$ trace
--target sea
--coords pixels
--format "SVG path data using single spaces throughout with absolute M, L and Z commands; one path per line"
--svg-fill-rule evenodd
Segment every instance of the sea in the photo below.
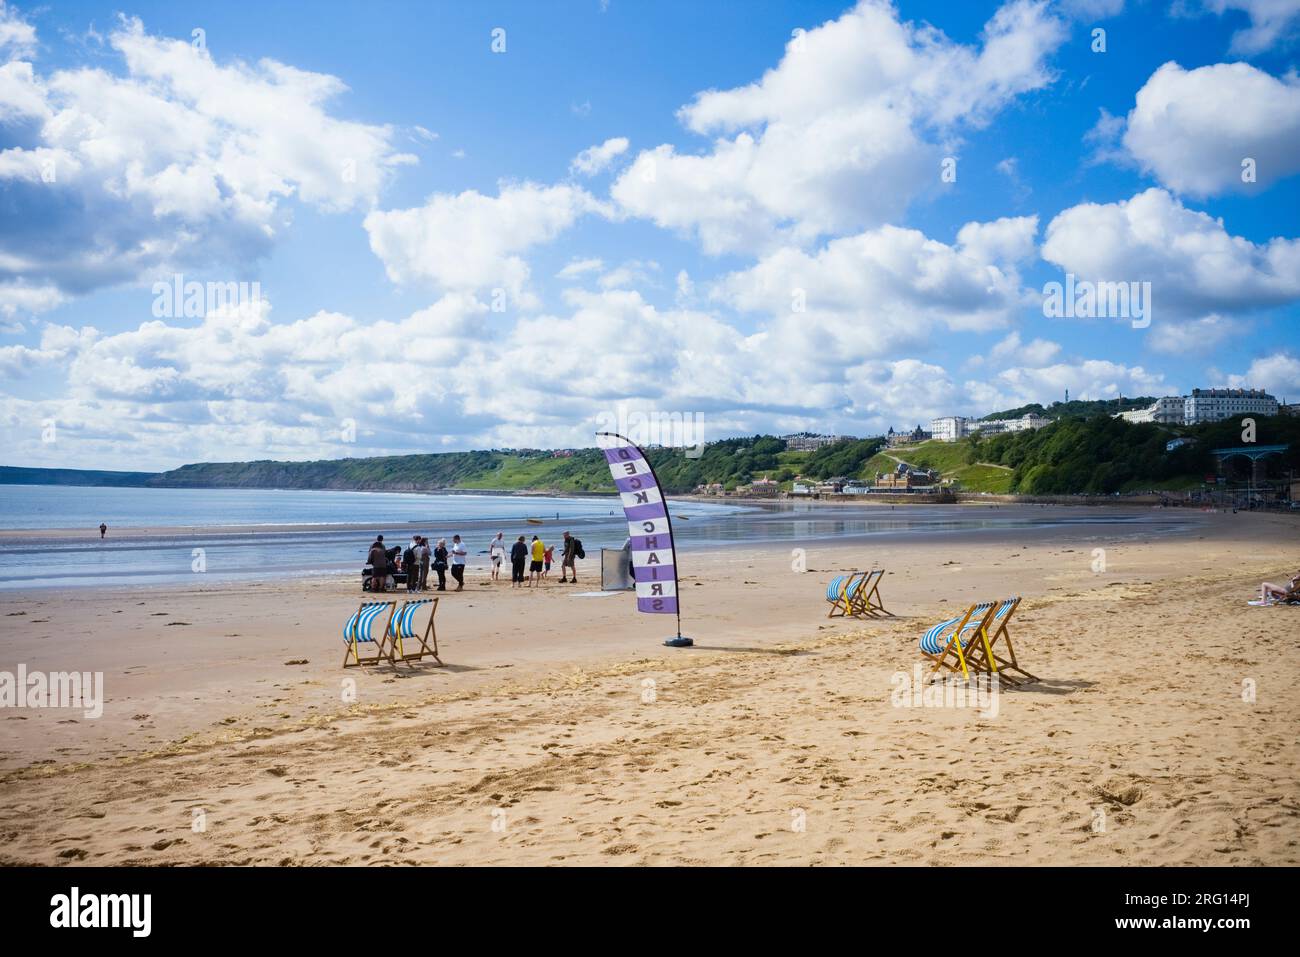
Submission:
M 387 544 L 404 546 L 416 532 L 435 541 L 459 532 L 470 547 L 470 565 L 486 565 L 488 543 L 498 530 L 511 542 L 520 533 L 557 544 L 566 529 L 581 539 L 590 560 L 598 557 L 600 548 L 621 549 L 628 536 L 618 497 L 246 489 L 189 489 L 0 485 L 0 589 L 176 584 L 203 581 L 308 577 L 360 573 L 374 535 L 384 533 Z M 1076 539 L 1162 534 L 1185 527 L 1192 517 L 1175 510 L 1004 505 L 859 505 L 830 505 L 814 502 L 746 503 L 672 500 L 675 539 L 680 549 L 787 546 L 793 555 L 807 543 L 837 538 L 901 544 L 918 536 L 971 535 L 1013 541 L 1024 535 L 1067 534 Z M 110 527 L 103 541 L 97 529 L 101 521 Z

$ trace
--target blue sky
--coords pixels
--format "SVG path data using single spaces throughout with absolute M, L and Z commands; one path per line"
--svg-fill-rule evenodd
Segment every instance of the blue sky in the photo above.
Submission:
M 1197 386 L 1253 386 L 1300 397 L 1300 83 L 1296 77 L 1300 0 L 1120 0 L 706 4 L 702 3 L 322 3 L 304 12 L 281 4 L 0 4 L 0 431 L 9 465 L 160 469 L 202 459 L 315 458 L 505 446 L 583 446 L 599 425 L 633 414 L 694 417 L 707 439 L 760 431 L 837 431 L 865 435 L 947 414 L 980 414 L 1033 401 L 1179 393 Z M 1094 282 L 1151 282 L 1151 320 L 1044 317 L 1043 285 L 1069 274 Z M 180 275 L 197 283 L 260 283 L 261 299 L 194 315 L 157 315 L 154 285 Z M 1244 158 L 1255 161 L 1256 182 L 1241 181 Z

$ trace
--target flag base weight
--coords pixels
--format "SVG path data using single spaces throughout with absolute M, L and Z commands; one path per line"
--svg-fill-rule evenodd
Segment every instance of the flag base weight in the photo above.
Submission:
M 693 646 L 693 639 L 679 635 L 675 637 L 664 641 L 663 644 L 669 647 L 688 647 Z

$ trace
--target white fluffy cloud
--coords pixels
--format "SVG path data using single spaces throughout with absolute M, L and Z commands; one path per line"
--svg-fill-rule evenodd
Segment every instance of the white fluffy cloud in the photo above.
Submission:
M 968 403 L 963 407 L 974 414 L 986 414 L 991 410 L 1014 408 L 1034 402 L 1047 402 L 1063 397 L 1066 388 L 1072 398 L 1091 400 L 1128 396 L 1177 394 L 1179 390 L 1167 381 L 1163 374 L 1137 366 L 1129 366 L 1109 360 L 1083 359 L 1033 367 L 1012 367 L 985 378 L 967 382 L 963 391 Z
M 770 249 L 779 241 L 807 242 L 821 236 L 882 224 L 900 215 L 914 195 L 938 181 L 939 162 L 963 128 L 980 126 L 1015 97 L 1051 81 L 1044 59 L 1062 42 L 1066 29 L 1043 2 L 1011 0 L 986 25 L 980 47 L 957 45 L 930 27 L 900 22 L 892 5 L 882 0 L 862 0 L 850 13 L 792 38 L 779 65 L 755 82 L 737 89 L 703 92 L 679 114 L 693 133 L 717 135 L 708 153 L 687 155 L 666 144 L 640 153 L 614 184 L 612 195 L 629 211 L 664 227 L 696 234 L 707 253 Z
M 29 57 L 34 55 L 36 46 L 37 37 L 35 29 L 28 23 L 24 21 L 16 10 L 0 0 L 0 55 L 12 57 Z
M 372 251 L 380 258 L 393 282 L 427 281 L 444 290 L 478 290 L 501 287 L 523 302 L 530 270 L 521 253 L 553 239 L 586 213 L 608 215 L 608 208 L 584 190 L 568 185 L 544 186 L 528 182 L 502 185 L 494 198 L 472 190 L 457 194 L 435 194 L 422 206 L 408 209 L 371 212 L 364 221 Z
M 1221 384 L 1233 388 L 1262 388 L 1280 399 L 1284 398 L 1289 402 L 1293 403 L 1300 399 L 1300 357 L 1284 352 L 1255 359 L 1244 375 L 1230 375 L 1225 377 Z
M 1295 0 L 1204 0 L 1206 9 L 1221 15 L 1230 10 L 1246 12 L 1250 20 L 1250 27 L 1233 33 L 1229 51 L 1235 54 L 1250 55 L 1265 51 L 1294 34 L 1296 26 L 1300 23 L 1300 3 Z
M 1300 300 L 1300 239 L 1274 238 L 1260 245 L 1229 233 L 1221 220 L 1187 208 L 1167 192 L 1155 187 L 1124 201 L 1105 204 L 1084 203 L 1063 211 L 1048 224 L 1042 257 L 1079 278 L 1091 281 L 1151 281 L 1153 323 L 1203 317 L 1211 313 L 1234 314 Z
M 1254 160 L 1256 180 L 1261 187 L 1300 171 L 1300 80 L 1293 75 L 1280 80 L 1245 63 L 1222 63 L 1190 70 L 1170 61 L 1159 68 L 1137 93 L 1135 106 L 1128 116 L 1123 145 L 1140 166 L 1174 191 L 1199 196 L 1252 188 L 1242 180 L 1244 159 Z
M 195 266 L 246 266 L 266 251 L 290 216 L 290 196 L 328 211 L 372 206 L 393 168 L 414 158 L 393 151 L 391 128 L 338 119 L 328 112 L 327 103 L 346 89 L 338 79 L 273 62 L 223 64 L 188 42 L 150 36 L 138 20 L 124 19 L 107 40 L 125 72 L 121 75 L 90 67 L 39 74 L 30 62 L 14 57 L 31 45 L 9 17 L 0 21 L 0 37 L 10 59 L 0 68 L 0 121 L 12 146 L 0 152 L 0 185 L 7 191 L 13 219 L 0 234 L 0 283 L 55 288 L 64 295 Z
M 571 163 L 570 170 L 587 176 L 592 176 L 602 171 L 629 148 L 629 140 L 625 137 L 617 137 L 605 140 L 602 144 L 590 147 L 577 155 Z
M 929 238 L 917 230 L 888 226 L 831 241 L 813 254 L 789 246 L 762 258 L 754 267 L 727 275 L 714 286 L 712 297 L 742 311 L 768 315 L 772 354 L 810 368 L 819 365 L 835 366 L 886 357 L 901 349 L 923 347 L 941 330 L 987 330 L 1002 326 L 1025 299 L 1015 263 L 1032 249 L 1037 218 L 1025 217 L 965 225 L 953 246 Z

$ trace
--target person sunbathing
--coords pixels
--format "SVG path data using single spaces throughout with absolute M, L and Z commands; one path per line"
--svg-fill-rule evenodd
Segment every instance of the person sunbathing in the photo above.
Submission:
M 1300 600 L 1300 570 L 1294 575 L 1287 586 L 1283 586 L 1267 582 L 1261 583 L 1259 600 L 1262 602 L 1269 601 L 1287 602 Z

